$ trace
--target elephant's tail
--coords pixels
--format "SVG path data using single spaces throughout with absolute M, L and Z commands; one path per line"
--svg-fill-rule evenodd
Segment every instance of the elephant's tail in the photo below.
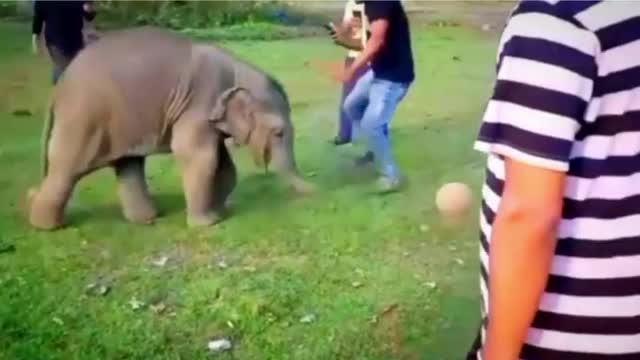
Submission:
M 48 148 L 50 138 L 54 123 L 54 104 L 52 99 L 49 103 L 46 111 L 43 129 L 41 143 L 41 175 L 43 179 L 47 175 L 48 165 Z

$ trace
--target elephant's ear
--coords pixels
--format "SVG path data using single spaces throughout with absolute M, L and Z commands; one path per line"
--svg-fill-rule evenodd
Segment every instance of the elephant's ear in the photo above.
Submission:
M 237 143 L 245 145 L 248 143 L 250 136 L 255 124 L 254 115 L 254 100 L 252 95 L 246 88 L 238 87 L 234 87 L 227 90 L 220 95 L 215 106 L 211 112 L 210 119 L 213 123 L 215 127 L 224 133 L 232 136 Z

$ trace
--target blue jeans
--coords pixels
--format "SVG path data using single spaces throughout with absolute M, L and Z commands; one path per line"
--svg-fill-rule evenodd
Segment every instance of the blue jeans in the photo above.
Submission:
M 349 116 L 344 109 L 344 102 L 349 93 L 350 93 L 357 82 L 363 75 L 367 73 L 370 68 L 368 64 L 367 66 L 362 68 L 357 71 L 353 79 L 343 85 L 340 107 L 340 111 L 339 128 L 337 138 L 343 141 L 351 142 L 352 138 L 352 122 Z M 351 65 L 356 58 L 346 57 L 344 64 L 345 68 Z M 388 130 L 385 126 L 385 134 L 389 133 Z
M 354 137 L 362 137 L 366 139 L 369 150 L 373 153 L 375 159 L 378 163 L 384 176 L 394 179 L 398 179 L 400 174 L 392 152 L 390 137 L 386 131 L 400 102 L 408 91 L 410 83 L 402 83 L 376 78 L 372 70 L 362 76 L 344 101 L 344 110 L 353 121 L 354 129 Z

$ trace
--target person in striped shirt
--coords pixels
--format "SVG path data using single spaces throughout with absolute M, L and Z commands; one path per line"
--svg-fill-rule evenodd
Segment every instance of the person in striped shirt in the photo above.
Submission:
M 487 166 L 480 220 L 481 234 L 481 258 L 482 326 L 478 337 L 467 358 L 489 360 L 613 360 L 640 359 L 640 1 L 538 1 L 520 1 L 513 11 L 500 41 L 496 84 L 484 116 L 475 148 L 488 154 Z

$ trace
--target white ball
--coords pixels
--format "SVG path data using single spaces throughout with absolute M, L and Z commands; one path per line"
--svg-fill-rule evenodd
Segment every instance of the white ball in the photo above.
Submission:
M 472 203 L 472 193 L 470 188 L 465 183 L 453 182 L 443 185 L 436 194 L 435 202 L 438 209 L 442 215 L 449 216 L 457 216 L 462 215 L 468 211 Z

